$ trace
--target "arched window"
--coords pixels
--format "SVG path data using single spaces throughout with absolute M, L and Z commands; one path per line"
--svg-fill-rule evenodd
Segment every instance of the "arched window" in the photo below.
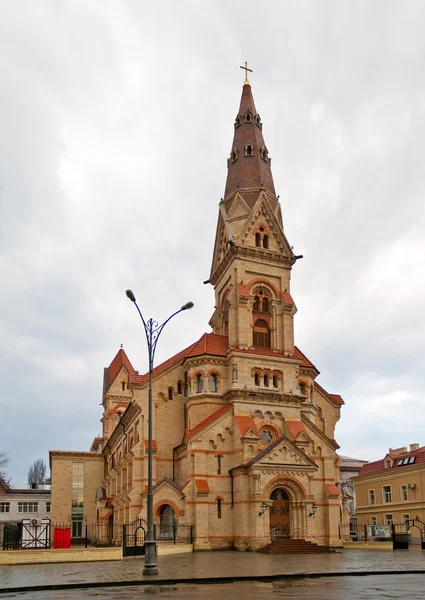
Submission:
M 269 387 L 269 377 L 266 373 L 266 375 L 264 375 L 264 386 Z
M 250 144 L 249 143 L 246 147 L 246 155 L 248 156 L 252 156 L 253 154 L 253 146 Z
M 259 296 L 255 296 L 253 306 L 253 310 L 256 311 L 260 311 L 260 300 Z
M 264 248 L 268 249 L 269 247 L 269 239 L 268 235 L 264 235 L 263 238 L 263 248 Z
M 201 393 L 203 390 L 203 377 L 200 375 L 202 374 L 198 374 L 196 379 L 197 381 L 197 393 Z
M 306 387 L 305 382 L 304 384 L 303 382 L 299 384 L 300 394 L 304 396 L 305 394 L 306 396 Z
M 250 112 L 248 110 L 247 113 L 245 115 L 245 121 L 247 122 L 251 122 L 252 118 L 252 116 Z
M 260 233 L 257 232 L 255 235 L 255 243 L 256 247 L 261 247 L 261 237 Z
M 232 162 L 235 162 L 238 158 L 238 152 L 237 148 L 235 148 L 232 150 L 231 157 Z
M 213 392 L 217 392 L 217 375 L 215 374 L 211 374 L 210 377 L 210 391 Z
M 181 395 L 182 393 L 182 383 L 180 380 L 177 385 L 177 391 L 178 395 Z
M 265 312 L 269 312 L 269 300 L 265 295 L 262 300 L 262 311 Z
M 257 114 L 255 118 L 255 120 L 256 124 L 260 126 L 261 124 L 261 118 L 259 114 Z
M 125 391 L 125 382 L 122 382 L 122 391 Z
M 277 388 L 279 387 L 278 384 L 278 378 L 275 374 L 273 377 L 273 387 Z
M 169 505 L 165 505 L 161 507 L 160 514 L 160 539 L 173 539 L 174 535 L 174 512 L 173 508 Z
M 239 115 L 238 114 L 235 120 L 235 127 L 238 127 L 240 125 L 241 121 L 241 119 Z
M 217 474 L 221 474 L 221 462 L 222 458 L 221 455 L 217 455 Z
M 260 376 L 257 372 L 254 377 L 255 384 L 256 386 L 260 386 Z
M 270 330 L 266 321 L 259 318 L 254 324 L 253 333 L 253 346 L 263 348 L 271 348 L 271 337 Z
M 222 502 L 221 498 L 218 498 L 217 501 L 217 518 L 221 519 L 222 513 Z
M 171 388 L 168 388 L 168 398 L 169 400 L 173 400 L 173 388 L 169 387 Z

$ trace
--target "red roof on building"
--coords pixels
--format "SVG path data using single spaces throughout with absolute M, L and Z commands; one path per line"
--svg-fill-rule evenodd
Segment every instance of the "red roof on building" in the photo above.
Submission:
M 304 424 L 300 421 L 291 421 L 285 420 L 285 424 L 294 440 L 303 432 L 306 433 L 306 430 Z
M 195 479 L 195 484 L 197 491 L 201 491 L 208 492 L 210 489 L 208 483 L 209 482 L 205 479 Z
M 341 396 L 337 394 L 329 394 L 338 404 L 342 405 L 346 404 L 345 403 Z
M 253 418 L 254 417 L 248 416 L 240 416 L 234 415 L 234 419 L 239 429 L 241 436 L 245 435 L 245 433 L 250 429 L 254 429 L 252 430 L 257 431 L 257 427 Z
M 285 304 L 288 305 L 293 305 L 295 304 L 289 292 L 285 291 L 281 294 Z
M 188 351 L 187 357 L 196 356 L 205 354 L 223 356 L 227 356 L 228 346 L 228 337 L 219 335 L 212 333 L 205 333 L 200 339 L 199 341 L 194 344 L 189 352 Z
M 361 469 L 358 476 L 375 474 L 387 471 L 393 469 L 398 469 L 425 463 L 425 446 L 417 449 L 418 450 L 394 454 L 390 453 L 386 453 L 386 457 L 390 457 L 393 461 L 392 466 L 388 469 L 385 468 L 385 459 L 371 462 L 364 464 Z M 415 455 L 415 459 L 414 463 L 403 465 L 398 465 L 399 460 L 410 457 Z
M 135 374 L 135 371 L 130 362 L 124 350 L 121 348 L 116 355 L 107 369 L 109 377 L 109 386 L 113 383 L 121 368 L 124 366 L 127 370 L 130 376 Z
M 184 359 L 190 356 L 195 356 L 205 354 L 222 356 L 226 356 L 228 340 L 227 336 L 222 336 L 211 333 L 205 333 L 199 340 L 192 344 L 154 368 L 153 374 L 156 376 L 169 367 L 183 362 Z M 149 375 L 150 374 L 146 373 L 142 375 L 134 375 L 130 377 L 130 382 L 142 384 L 148 381 Z
M 189 439 L 198 433 L 208 425 L 220 418 L 220 417 L 233 409 L 233 404 L 225 404 L 219 409 L 208 417 L 196 425 L 194 428 L 186 430 L 186 434 Z
M 326 484 L 325 483 L 326 487 L 331 495 L 340 495 L 340 491 L 335 484 Z

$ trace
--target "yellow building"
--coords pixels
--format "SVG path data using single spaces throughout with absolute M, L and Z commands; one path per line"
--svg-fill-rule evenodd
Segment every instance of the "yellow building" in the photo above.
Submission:
M 294 319 L 297 309 L 290 291 L 291 270 L 297 259 L 285 235 L 280 204 L 274 188 L 269 152 L 264 142 L 262 121 L 255 107 L 250 84 L 245 82 L 235 122 L 224 196 L 220 203 L 210 279 L 215 295 L 215 310 L 210 321 L 212 330 L 153 370 L 154 415 L 153 498 L 154 515 L 160 531 L 166 533 L 171 518 L 195 526 L 195 549 L 233 548 L 256 549 L 270 543 L 271 531 L 284 538 L 309 540 L 324 546 L 341 546 L 338 531 L 341 514 L 341 498 L 336 484 L 339 480 L 339 461 L 334 433 L 343 399 L 338 395 L 328 393 L 317 381 L 318 370 L 294 343 Z M 82 506 L 72 508 L 72 520 L 89 510 L 100 521 L 116 524 L 132 522 L 138 516 L 146 517 L 148 412 L 148 375 L 138 375 L 122 347 L 104 373 L 102 438 L 96 438 L 90 454 L 94 456 L 89 493 Z M 53 514 L 64 514 L 71 509 L 71 492 L 76 485 L 70 470 L 62 470 L 64 461 L 87 463 L 85 456 L 51 452 Z M 82 486 L 89 485 L 88 468 L 84 469 Z M 93 489 L 95 481 L 98 487 L 96 498 Z M 268 507 L 261 515 L 262 502 Z
M 414 519 L 425 523 L 425 447 L 419 447 L 419 444 L 411 444 L 409 449 L 405 447 L 394 449 L 390 448 L 388 454 L 381 460 L 368 463 L 363 466 L 358 476 L 353 479 L 355 485 L 357 521 L 359 525 L 390 525 L 394 523 L 401 524 Z M 412 535 L 417 535 L 418 531 L 412 531 Z M 406 529 L 410 528 L 406 524 Z

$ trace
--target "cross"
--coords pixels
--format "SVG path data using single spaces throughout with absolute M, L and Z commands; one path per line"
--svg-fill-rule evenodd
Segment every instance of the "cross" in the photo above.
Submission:
M 251 72 L 252 72 L 252 69 L 249 69 L 247 65 L 247 61 L 245 61 L 245 66 L 241 66 L 239 67 L 245 70 L 245 80 L 244 85 L 247 84 L 249 85 L 250 83 L 248 79 L 248 71 Z

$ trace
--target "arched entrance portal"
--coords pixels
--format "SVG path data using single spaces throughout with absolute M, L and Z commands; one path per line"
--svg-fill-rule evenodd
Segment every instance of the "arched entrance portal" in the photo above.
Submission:
M 270 499 L 274 501 L 270 509 L 270 528 L 275 531 L 275 536 L 277 537 L 290 538 L 290 521 L 289 498 L 285 490 L 278 488 L 271 492 Z
M 174 512 L 173 508 L 169 505 L 163 505 L 160 510 L 160 539 L 173 539 L 174 533 Z

